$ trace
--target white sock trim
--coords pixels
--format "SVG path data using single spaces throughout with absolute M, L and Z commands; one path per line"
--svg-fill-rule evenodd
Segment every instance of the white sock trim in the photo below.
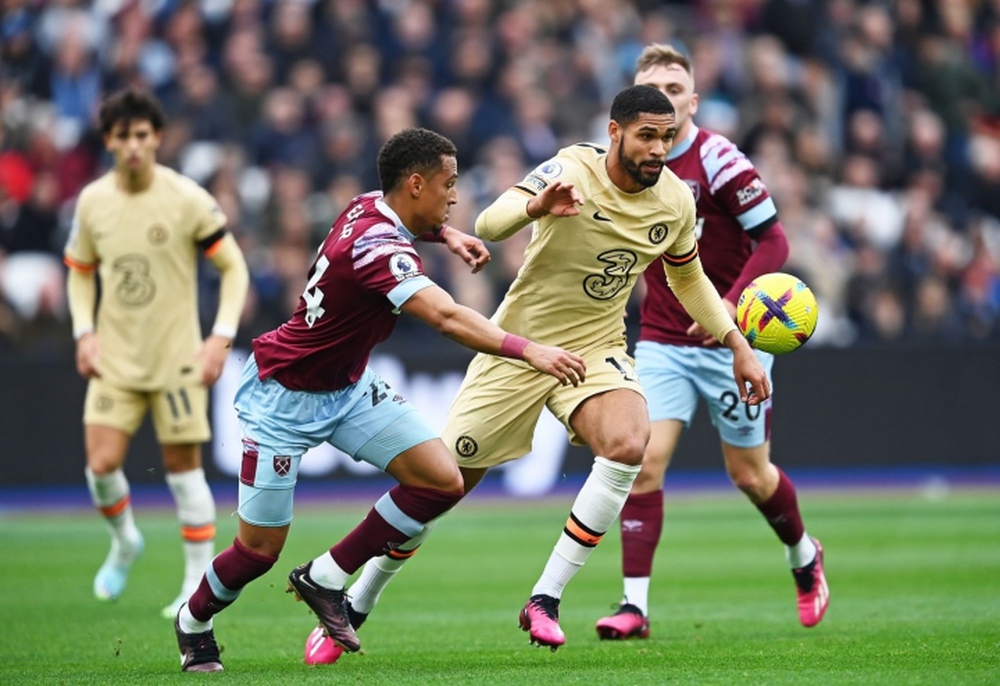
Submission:
M 202 622 L 194 618 L 190 611 L 186 602 L 185 602 L 178 612 L 178 622 L 182 632 L 188 634 L 194 634 L 203 633 L 211 629 L 213 623 L 211 618 L 206 622 Z
M 121 468 L 104 475 L 97 475 L 88 466 L 85 470 L 85 475 L 94 505 L 99 508 L 109 506 L 119 502 L 122 498 L 130 496 L 130 489 L 128 481 Z
M 179 520 L 185 526 L 201 526 L 214 523 L 216 518 L 216 510 L 214 498 L 206 479 L 203 467 L 184 472 L 174 473 L 167 473 L 165 479 L 174 499 Z
M 640 465 L 626 465 L 596 456 L 592 469 L 571 508 L 570 518 L 595 534 L 592 545 L 582 544 L 563 530 L 532 594 L 542 593 L 559 598 L 563 589 L 584 564 L 600 540 L 597 536 L 603 537 L 618 517 L 630 492 L 633 481 L 640 470 Z
M 334 590 L 343 590 L 345 587 L 350 575 L 340 567 L 335 561 L 328 550 L 315 559 L 309 571 L 309 575 L 315 583 L 326 588 Z
M 648 617 L 648 595 L 650 584 L 650 577 L 625 577 L 623 584 L 623 602 L 636 606 Z
M 818 551 L 812 539 L 805 533 L 798 543 L 793 546 L 786 546 L 786 557 L 791 568 L 798 569 L 806 566 L 814 560 Z

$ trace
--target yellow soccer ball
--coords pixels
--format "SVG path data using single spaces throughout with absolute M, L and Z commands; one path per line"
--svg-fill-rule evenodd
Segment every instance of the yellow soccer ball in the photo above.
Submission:
M 816 327 L 819 313 L 817 301 L 812 291 L 798 277 L 785 273 L 776 272 L 762 275 L 753 280 L 742 292 L 737 304 L 737 325 L 752 347 L 773 354 L 788 353 L 801 347 L 812 335 Z

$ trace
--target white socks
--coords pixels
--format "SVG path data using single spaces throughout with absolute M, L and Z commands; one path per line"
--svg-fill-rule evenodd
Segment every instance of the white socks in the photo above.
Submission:
M 123 564 L 129 561 L 141 544 L 141 535 L 135 524 L 130 498 L 129 484 L 122 470 L 118 469 L 106 475 L 95 475 L 88 466 L 84 472 L 93 503 L 100 511 L 104 517 L 112 538 L 112 554 Z
M 600 457 L 596 457 L 592 470 L 575 501 L 563 532 L 559 538 L 541 576 L 532 591 L 532 595 L 543 594 L 558 598 L 569 581 L 586 561 L 596 545 L 618 517 L 629 494 L 632 484 L 640 470 L 640 465 L 629 466 Z
M 643 615 L 648 617 L 648 594 L 650 583 L 650 577 L 626 577 L 624 580 L 624 595 L 623 602 L 630 604 L 638 608 L 642 611 Z
M 786 556 L 790 565 L 794 569 L 799 569 L 811 563 L 815 558 L 818 551 L 812 539 L 804 532 L 801 540 L 795 546 L 786 546 Z
M 413 551 L 421 545 L 428 536 L 437 520 L 433 520 L 426 524 L 421 532 L 400 546 L 396 552 L 402 556 L 394 558 L 384 555 L 373 559 L 366 563 L 360 575 L 351 586 L 348 592 L 352 607 L 358 612 L 366 614 L 370 613 L 377 603 L 382 592 L 395 575 L 409 558 Z
M 326 551 L 318 557 L 314 559 L 309 571 L 309 577 L 319 585 L 332 590 L 343 590 L 350 575 L 341 568 L 334 560 L 329 551 Z
M 182 632 L 188 634 L 196 634 L 205 632 L 212 628 L 213 623 L 211 618 L 205 623 L 194 618 L 190 611 L 186 602 L 185 602 L 177 614 L 179 626 Z
M 189 471 L 177 473 L 167 473 L 165 479 L 174 499 L 182 536 L 185 556 L 185 570 L 182 594 L 189 595 L 196 589 L 203 574 L 214 556 L 214 549 L 216 508 L 212 493 L 208 485 L 202 467 Z

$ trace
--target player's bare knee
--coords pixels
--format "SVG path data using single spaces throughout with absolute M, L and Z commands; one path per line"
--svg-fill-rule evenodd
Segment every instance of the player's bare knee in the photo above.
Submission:
M 625 436 L 609 444 L 608 448 L 603 453 L 599 453 L 603 457 L 610 460 L 631 466 L 640 465 L 643 460 L 643 456 L 646 446 L 646 441 L 640 436 Z
M 202 467 L 200 444 L 163 444 L 161 448 L 161 455 L 165 470 L 171 473 L 183 473 Z
M 463 479 L 461 474 L 456 470 L 455 474 L 449 478 L 441 482 L 441 484 L 434 487 L 439 490 L 454 496 L 460 500 L 465 494 L 465 488 Z
M 114 472 L 122 467 L 124 461 L 111 451 L 106 451 L 96 450 L 89 453 L 87 457 L 87 465 L 90 471 L 96 476 L 105 476 Z
M 763 480 L 759 478 L 759 475 L 752 471 L 747 470 L 739 472 L 731 472 L 730 477 L 734 485 L 742 492 L 755 501 L 759 501 L 765 486 Z

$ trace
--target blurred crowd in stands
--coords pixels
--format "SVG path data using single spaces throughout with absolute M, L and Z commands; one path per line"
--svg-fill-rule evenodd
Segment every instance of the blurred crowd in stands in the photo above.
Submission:
M 357 193 L 378 187 L 374 156 L 382 141 L 401 128 L 422 124 L 452 138 L 459 147 L 459 201 L 449 223 L 470 232 L 478 210 L 563 145 L 581 140 L 606 141 L 607 110 L 615 92 L 631 82 L 636 56 L 649 41 L 674 44 L 692 57 L 701 105 L 695 122 L 730 137 L 752 158 L 775 199 L 792 248 L 787 270 L 800 275 L 818 295 L 822 314 L 814 345 L 996 344 L 1000 339 L 1000 0 L 700 0 L 692 2 L 613 0 L 3 0 L 0 28 L 0 350 L 71 349 L 61 257 L 78 191 L 110 165 L 94 120 L 102 96 L 131 85 L 156 92 L 169 116 L 158 159 L 201 182 L 217 198 L 247 255 L 253 284 L 241 337 L 246 340 L 286 319 L 300 294 L 314 251 L 340 209 Z M 421 246 L 430 274 L 464 303 L 491 313 L 520 263 L 528 231 L 493 247 L 494 263 L 475 277 L 439 245 Z M 203 308 L 212 313 L 212 270 L 206 270 Z

